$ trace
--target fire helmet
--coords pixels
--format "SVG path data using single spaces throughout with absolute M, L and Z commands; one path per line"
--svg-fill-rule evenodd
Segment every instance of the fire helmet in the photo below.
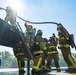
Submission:
M 38 35 L 42 36 L 43 33 L 42 30 L 39 29 L 37 32 L 37 36 Z

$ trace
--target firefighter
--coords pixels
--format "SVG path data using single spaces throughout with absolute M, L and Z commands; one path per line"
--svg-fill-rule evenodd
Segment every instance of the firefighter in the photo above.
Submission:
M 25 51 L 24 53 L 25 48 L 24 44 L 20 41 L 17 41 L 13 49 L 15 57 L 17 58 L 18 65 L 19 71 L 19 75 L 24 75 L 25 71 L 24 69 L 25 67 Z
M 33 55 L 34 58 L 34 54 L 32 49 L 33 47 L 35 34 L 36 32 L 36 28 L 32 28 L 34 27 L 31 25 L 30 26 L 28 20 L 24 25 L 26 29 L 24 33 L 24 37 L 26 44 L 28 48 L 31 52 Z
M 39 29 L 37 32 L 37 33 L 34 40 L 35 40 L 34 47 L 33 45 L 34 49 L 33 47 L 35 57 L 34 62 L 33 69 L 32 67 L 32 72 L 38 72 L 38 74 L 41 70 L 42 72 L 42 63 L 43 55 L 46 50 L 46 43 L 45 43 L 43 38 L 42 35 L 43 34 L 42 30 Z
M 44 52 L 42 62 L 42 67 L 43 71 L 46 71 L 46 61 L 47 63 L 46 59 L 47 61 L 48 51 L 48 47 L 47 50 Z M 44 42 L 46 43 L 46 48 L 49 41 L 47 38 L 44 38 Z
M 17 14 L 16 10 L 15 10 L 9 6 L 7 6 L 6 9 L 6 16 L 4 20 L 7 22 L 11 22 L 9 23 L 13 26 L 16 26 L 16 18 Z
M 52 66 L 51 63 L 53 59 L 55 63 L 55 65 L 57 72 L 58 72 L 62 71 L 60 69 L 59 60 L 57 48 L 56 49 L 58 40 L 55 35 L 54 33 L 53 36 L 50 37 L 49 42 L 47 45 L 48 50 L 48 54 L 46 67 L 46 71 L 50 71 L 50 70 Z
M 67 64 L 68 68 L 69 69 L 65 71 L 72 72 L 76 72 L 76 64 L 72 56 L 71 52 L 70 43 L 70 39 L 68 33 L 64 27 L 60 24 L 57 26 L 57 29 L 59 38 L 59 42 L 58 47 L 61 51 L 65 61 Z
M 29 47 L 32 47 L 34 42 L 34 40 L 36 29 L 32 27 L 34 26 L 30 25 L 29 26 L 28 20 L 24 25 L 26 29 L 25 33 L 24 31 L 24 37 L 27 39 L 25 39 L 27 43 L 28 48 Z

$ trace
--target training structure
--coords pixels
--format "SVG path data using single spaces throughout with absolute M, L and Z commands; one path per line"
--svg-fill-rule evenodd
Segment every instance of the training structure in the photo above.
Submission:
M 21 37 L 25 34 L 23 32 L 19 31 L 19 29 L 14 27 L 6 22 L 4 20 L 0 19 L 0 45 L 7 46 L 8 47 L 12 47 L 13 48 L 17 41 L 21 40 L 22 41 L 23 41 L 23 37 Z M 25 57 L 32 59 L 33 59 L 32 53 L 30 51 L 27 47 L 25 43 L 26 53 L 24 53 L 28 56 Z M 28 54 L 29 55 L 27 55 L 27 54 Z M 31 56 L 32 56 L 32 57 L 31 58 Z

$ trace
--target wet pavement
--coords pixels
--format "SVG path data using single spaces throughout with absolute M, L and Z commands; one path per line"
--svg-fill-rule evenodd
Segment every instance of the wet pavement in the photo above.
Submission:
M 0 72 L 0 75 L 18 75 L 18 72 Z M 28 75 L 27 72 L 26 71 L 25 75 Z M 29 75 L 32 75 L 31 72 Z
M 18 69 L 16 69 L 14 68 L 14 69 L 12 68 L 11 69 L 6 68 L 6 69 L 2 69 L 0 68 L 0 75 L 18 75 Z M 67 73 L 67 72 L 65 72 L 65 69 L 62 69 L 61 72 L 57 72 L 56 69 L 52 69 L 52 71 L 47 73 L 47 74 L 45 73 L 44 74 L 39 74 L 39 75 L 76 75 L 76 73 Z M 27 73 L 27 69 L 25 69 L 26 72 L 25 72 L 25 75 L 28 75 Z M 29 75 L 33 75 L 31 74 L 31 69 L 30 69 L 30 72 Z M 36 75 L 36 74 L 35 75 Z M 37 75 L 38 75 L 38 74 Z
M 18 75 L 18 69 L 16 68 L 9 68 L 11 69 L 7 68 L 0 68 L 0 75 Z M 26 73 L 25 71 L 25 75 L 28 75 L 27 73 L 27 69 L 25 69 Z M 29 75 L 31 75 L 33 75 L 31 73 L 31 69 L 29 72 L 30 72 Z

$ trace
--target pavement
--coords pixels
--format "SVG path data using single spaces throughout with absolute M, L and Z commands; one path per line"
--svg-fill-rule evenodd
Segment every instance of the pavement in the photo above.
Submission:
M 61 67 L 61 72 L 57 72 L 55 67 L 53 67 L 51 72 L 49 72 L 45 75 L 76 75 L 76 73 L 69 73 L 64 70 L 66 70 L 69 68 L 65 67 Z
M 18 68 L 0 68 L 0 72 L 13 72 L 18 71 Z
M 67 69 L 67 67 L 64 68 L 64 67 L 61 68 L 61 72 L 57 72 L 55 68 L 52 68 L 52 71 L 47 73 L 47 74 L 41 74 L 41 75 L 76 75 L 76 73 L 68 73 L 64 71 Z M 8 73 L 8 75 L 18 75 L 18 68 L 0 68 L 0 75 L 7 75 L 5 73 Z M 27 68 L 25 68 L 25 71 L 26 71 L 25 75 L 27 75 Z M 32 75 L 31 72 L 32 69 L 30 69 L 30 74 L 29 75 Z M 3 74 L 4 73 L 4 74 Z
M 58 72 L 52 71 L 54 72 L 49 72 L 45 75 L 76 75 L 76 73 L 68 73 L 64 71 Z

